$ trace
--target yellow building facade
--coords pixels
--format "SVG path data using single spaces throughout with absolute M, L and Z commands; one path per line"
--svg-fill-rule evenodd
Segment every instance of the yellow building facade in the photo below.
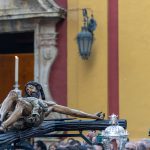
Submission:
M 83 1 L 72 0 L 68 2 L 68 40 L 67 38 L 68 44 L 68 61 L 67 59 L 68 65 L 68 104 L 70 107 L 79 108 L 79 109 L 93 113 L 100 111 L 107 112 L 107 56 L 107 4 L 105 0 L 101 1 L 100 4 L 98 0 L 96 1 L 100 7 L 97 7 L 92 1 L 86 2 L 85 0 Z M 82 60 L 79 54 L 76 39 L 77 33 L 80 32 L 83 23 L 82 8 L 87 8 L 89 15 L 93 11 L 95 19 L 97 20 L 98 27 L 95 33 L 95 40 L 93 45 L 91 57 L 87 60 Z
M 68 94 L 68 106 L 92 113 L 102 111 L 106 113 L 106 118 L 108 117 L 108 113 L 111 106 L 109 106 L 109 89 L 113 87 L 108 87 L 110 86 L 108 77 L 110 73 L 109 64 L 110 61 L 108 56 L 110 52 L 109 50 L 109 39 L 110 25 L 109 18 L 110 0 L 96 0 L 92 1 L 82 0 L 83 1 L 75 0 L 68 0 L 67 31 L 67 55 L 68 73 L 67 88 Z M 117 10 L 118 20 L 118 24 L 117 28 L 118 34 L 118 71 L 118 96 L 119 100 L 118 107 L 120 119 L 127 119 L 128 125 L 129 136 L 131 139 L 148 138 L 148 131 L 150 127 L 150 120 L 148 117 L 150 113 L 150 79 L 150 41 L 150 12 L 149 8 L 150 4 L 150 0 L 139 1 L 141 0 L 116 0 L 118 4 Z M 97 28 L 94 33 L 95 39 L 94 43 L 92 47 L 92 52 L 90 58 L 87 60 L 82 60 L 79 54 L 76 39 L 77 34 L 80 30 L 83 23 L 82 8 L 87 8 L 89 15 L 92 11 L 97 22 Z

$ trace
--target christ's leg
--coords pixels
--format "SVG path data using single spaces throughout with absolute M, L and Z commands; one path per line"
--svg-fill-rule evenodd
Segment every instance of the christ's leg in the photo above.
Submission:
M 7 97 L 6 97 L 2 103 L 0 110 L 0 121 L 2 122 L 3 121 L 5 117 L 7 112 L 11 110 L 13 107 L 13 103 L 15 103 L 16 99 L 17 101 L 18 96 L 16 92 L 14 91 L 10 91 Z
M 5 129 L 6 129 L 14 123 L 19 119 L 20 119 L 20 118 L 24 112 L 26 114 L 31 114 L 32 109 L 32 105 L 28 102 L 23 100 L 18 100 L 16 105 L 15 109 L 8 119 L 1 124 L 1 126 L 0 130 Z

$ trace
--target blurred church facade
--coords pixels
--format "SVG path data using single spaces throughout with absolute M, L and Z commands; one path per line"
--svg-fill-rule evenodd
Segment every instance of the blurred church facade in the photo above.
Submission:
M 150 52 L 150 29 L 149 31 L 150 21 L 149 16 L 150 12 L 149 8 L 150 4 L 149 0 L 142 1 L 138 0 L 119 0 L 93 0 L 81 0 L 83 1 L 75 0 L 6 0 L 4 1 L 0 0 L 0 68 L 1 66 L 0 82 L 1 86 L 0 93 L 2 99 L 12 87 L 14 83 L 14 55 L 18 55 L 20 59 L 19 70 L 19 83 L 22 90 L 25 83 L 29 80 L 34 80 L 40 82 L 43 86 L 48 99 L 54 99 L 57 103 L 75 108 L 92 113 L 99 111 L 105 112 L 107 117 L 112 113 L 119 115 L 120 119 L 127 119 L 128 123 L 128 129 L 131 138 L 136 138 L 147 137 L 150 124 L 150 122 L 147 116 L 150 112 L 149 108 L 150 104 L 150 93 L 149 95 L 150 83 L 149 79 L 150 73 L 150 58 L 149 60 Z M 80 32 L 83 22 L 82 9 L 87 8 L 89 17 L 92 13 L 97 23 L 97 28 L 94 34 L 95 39 L 92 48 L 91 55 L 88 60 L 82 60 L 79 54 L 76 39 L 77 33 Z

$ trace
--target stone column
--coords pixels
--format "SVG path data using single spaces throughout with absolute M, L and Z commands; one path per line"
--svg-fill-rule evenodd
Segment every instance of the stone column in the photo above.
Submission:
M 47 34 L 40 34 L 40 59 L 41 63 L 40 70 L 40 75 L 39 82 L 42 84 L 44 92 L 45 92 L 46 100 L 51 100 L 53 99 L 50 91 L 49 82 L 49 76 L 51 72 L 51 68 L 53 64 L 54 60 L 55 61 L 57 54 L 57 48 L 55 47 L 56 43 L 56 33 L 51 33 Z
M 55 60 L 57 55 L 57 51 L 58 51 L 56 47 L 56 39 L 57 33 L 55 31 L 55 26 L 56 22 L 52 22 L 47 24 L 42 22 L 42 24 L 39 28 L 39 79 L 38 77 L 39 81 L 38 81 L 43 87 L 43 89 L 45 93 L 46 100 L 53 100 L 51 93 L 50 87 L 49 84 L 49 77 L 51 73 L 51 68 Z
M 38 24 L 37 25 L 35 32 L 35 81 L 39 82 L 42 85 L 45 95 L 47 101 L 52 100 L 50 101 L 55 101 L 52 96 L 51 91 L 49 84 L 49 79 L 51 72 L 51 68 L 57 56 L 58 50 L 56 46 L 57 42 L 56 43 L 56 38 L 57 34 L 55 30 L 57 21 L 55 20 L 51 20 L 51 22 L 46 22 L 46 23 L 42 21 L 40 25 L 40 23 Z M 54 113 L 50 113 L 50 115 L 46 118 L 62 118 L 67 117 L 64 115 L 59 113 L 53 112 Z

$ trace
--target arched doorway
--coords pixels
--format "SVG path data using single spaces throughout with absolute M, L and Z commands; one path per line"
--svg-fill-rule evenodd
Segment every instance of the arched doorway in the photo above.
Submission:
M 14 76 L 15 64 L 15 56 L 17 55 L 19 58 L 19 87 L 23 92 L 25 83 L 29 81 L 30 80 L 34 80 L 34 32 L 17 32 L 15 33 L 4 33 L 0 34 L 0 69 L 0 87 L 1 85 L 0 92 L 0 102 L 3 101 L 3 100 L 11 89 L 13 89 L 15 74 Z

